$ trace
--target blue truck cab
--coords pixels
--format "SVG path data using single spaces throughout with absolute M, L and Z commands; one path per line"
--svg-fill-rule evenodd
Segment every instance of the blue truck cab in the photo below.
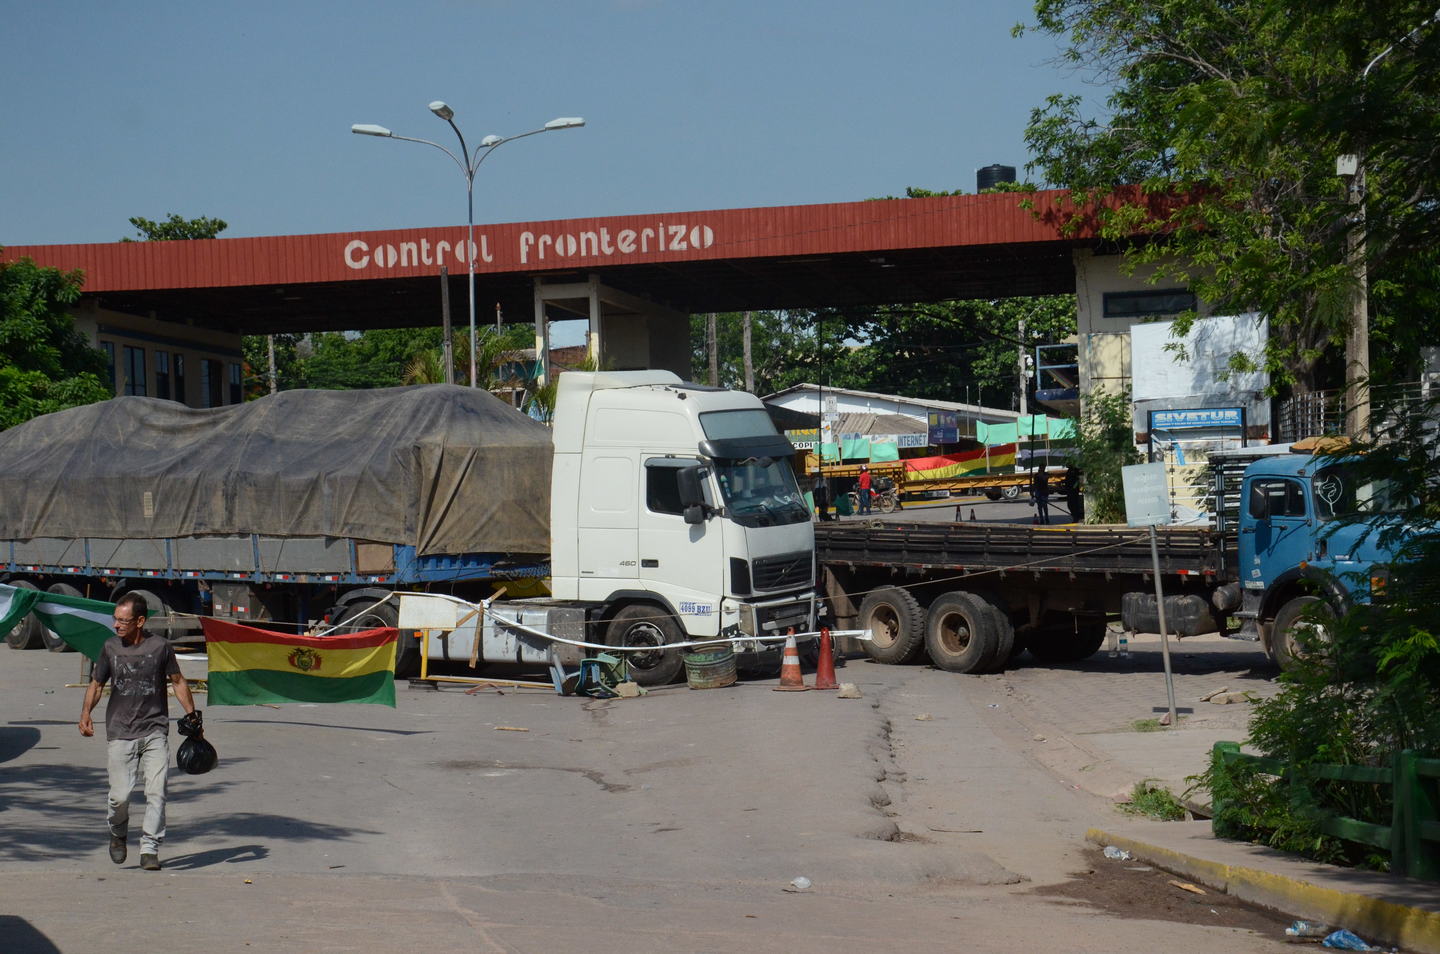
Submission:
M 1284 669 L 1294 662 L 1298 638 L 1307 628 L 1323 630 L 1323 616 L 1342 613 L 1355 604 L 1369 602 L 1373 591 L 1384 585 L 1383 565 L 1394 557 L 1394 543 L 1385 540 L 1384 529 L 1395 526 L 1403 501 L 1397 502 L 1390 483 L 1362 474 L 1354 461 L 1293 453 L 1258 459 L 1245 470 L 1239 497 L 1237 566 L 1240 588 L 1240 638 L 1261 639 L 1268 654 Z

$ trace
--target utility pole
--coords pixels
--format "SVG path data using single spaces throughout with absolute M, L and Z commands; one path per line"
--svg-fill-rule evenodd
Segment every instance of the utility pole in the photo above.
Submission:
M 751 335 L 752 331 L 752 312 L 746 310 L 742 316 L 742 336 L 743 360 L 744 390 L 750 393 L 754 393 L 754 382 Z
M 268 355 L 268 365 L 269 393 L 274 394 L 278 392 L 278 381 L 274 334 L 267 335 Z
M 444 383 L 454 385 L 454 366 L 451 313 L 448 273 L 448 266 L 442 265 L 440 270 L 442 309 L 442 360 L 444 368 Z
M 1028 413 L 1026 352 L 1025 343 L 1026 322 L 1022 319 L 1018 324 L 1017 331 L 1020 343 L 1017 353 L 1017 372 L 1019 396 L 1019 412 L 1022 416 Z
M 708 382 L 711 387 L 718 387 L 719 382 L 718 363 L 717 318 L 716 313 L 712 312 L 707 315 L 707 345 L 709 365 L 709 375 Z

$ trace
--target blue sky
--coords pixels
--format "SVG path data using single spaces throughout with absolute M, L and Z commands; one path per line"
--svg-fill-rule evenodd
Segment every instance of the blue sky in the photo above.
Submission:
M 584 116 L 588 126 L 505 144 L 486 162 L 476 180 L 476 221 L 489 222 L 846 201 L 902 192 L 906 186 L 974 191 L 976 168 L 995 162 L 1024 166 L 1023 128 L 1031 109 L 1052 92 L 1086 91 L 1079 78 L 1054 64 L 1055 41 L 1037 34 L 1012 40 L 1009 29 L 1031 12 L 1027 2 L 962 3 L 903 0 L 886 4 L 831 0 L 759 3 L 748 0 L 408 0 L 402 2 L 90 2 L 0 0 L 5 32 L 0 79 L 6 93 L 0 128 L 0 245 L 108 242 L 133 234 L 128 217 L 215 216 L 230 222 L 226 237 L 451 225 L 465 222 L 464 179 L 450 160 L 429 146 L 351 135 L 351 123 L 378 123 L 402 135 L 453 143 L 453 132 L 426 109 L 432 99 L 448 101 L 472 148 L 484 135 L 522 133 L 558 116 Z

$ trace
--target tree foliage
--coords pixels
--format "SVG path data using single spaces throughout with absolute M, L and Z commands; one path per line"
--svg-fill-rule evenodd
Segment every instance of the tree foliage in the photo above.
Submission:
M 919 398 L 976 403 L 1009 409 L 1017 404 L 1017 357 L 1021 347 L 1028 353 L 1036 344 L 1060 341 L 1075 332 L 1075 298 L 1069 295 L 1019 299 L 956 301 L 850 309 L 800 309 L 752 314 L 752 353 L 756 393 L 767 394 L 804 382 Z M 720 384 L 740 388 L 743 381 L 740 313 L 717 315 Z M 691 321 L 692 375 L 696 381 L 709 380 L 705 316 L 698 314 Z M 1023 341 L 1018 330 L 1022 321 L 1026 327 Z
M 215 238 L 228 227 L 228 223 L 218 218 L 200 217 L 193 219 L 186 219 L 175 213 L 170 213 L 165 221 L 158 222 L 141 217 L 133 217 L 128 220 L 137 231 L 139 238 L 121 237 L 120 242 L 208 239 Z
M 1116 393 L 1104 392 L 1091 396 L 1086 402 L 1083 416 L 1076 429 L 1074 461 L 1084 475 L 1085 517 L 1087 523 L 1098 524 L 1124 523 L 1126 519 L 1122 470 L 1124 466 L 1141 463 L 1142 458 L 1134 443 L 1129 390 Z
M 29 258 L 13 262 L 0 262 L 0 429 L 11 427 L 41 414 L 108 399 L 113 395 L 106 381 L 104 353 L 89 346 L 83 335 L 75 330 L 70 308 L 78 299 L 84 276 L 79 271 L 63 272 L 58 269 L 38 266 Z
M 1440 129 L 1440 27 L 1426 23 L 1434 7 L 1414 0 L 1335 0 L 1299 5 L 1267 0 L 1036 0 L 1034 27 L 1061 40 L 1064 59 L 1110 88 L 1102 117 L 1091 114 L 1080 96 L 1054 96 L 1033 112 L 1026 139 L 1046 180 L 1089 198 L 1134 184 L 1140 192 L 1100 216 L 1105 235 L 1123 243 L 1146 233 L 1166 240 L 1130 244 L 1131 262 L 1156 264 L 1164 277 L 1187 285 L 1223 312 L 1260 311 L 1270 317 L 1272 336 L 1262 361 L 1278 382 L 1314 388 L 1325 357 L 1336 353 L 1348 330 L 1355 274 L 1346 259 L 1349 236 L 1363 232 L 1367 242 L 1377 372 L 1402 376 L 1414 372 L 1412 343 L 1435 337 L 1436 190 L 1440 183 L 1440 152 L 1433 147 Z M 1355 215 L 1335 163 L 1342 152 L 1362 157 L 1368 196 L 1365 217 Z M 1145 198 L 1158 194 L 1183 197 L 1158 213 Z M 1191 315 L 1177 323 L 1182 334 Z

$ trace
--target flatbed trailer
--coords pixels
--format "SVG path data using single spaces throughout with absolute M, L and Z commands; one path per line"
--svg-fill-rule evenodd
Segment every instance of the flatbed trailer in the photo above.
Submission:
M 873 642 L 866 651 L 881 662 L 906 662 L 926 650 L 937 667 L 961 673 L 999 670 L 1025 649 L 1045 661 L 1073 661 L 1092 655 L 1104 641 L 1107 622 L 1120 616 L 1127 594 L 1150 594 L 1153 602 L 1154 576 L 1149 531 L 1120 526 L 1033 526 L 1016 524 L 853 522 L 816 526 L 816 543 L 822 590 L 838 626 L 872 630 Z M 1175 612 L 1174 630 L 1213 631 L 1220 622 L 1210 610 L 1212 593 L 1233 581 L 1236 562 L 1233 537 L 1204 527 L 1163 527 L 1158 530 L 1157 547 L 1168 612 Z
M 1006 499 L 1011 500 L 1020 499 L 1030 488 L 1033 481 L 1033 471 L 991 472 L 936 479 L 924 479 L 911 476 L 903 460 L 866 464 L 826 464 L 822 471 L 811 471 L 809 475 L 852 480 L 858 477 L 862 465 L 868 468 L 874 479 L 887 478 L 894 481 L 895 490 L 901 497 L 922 495 L 928 492 L 941 492 L 982 495 L 994 500 Z M 1062 493 L 1063 471 L 1051 468 L 1046 472 L 1052 495 Z

